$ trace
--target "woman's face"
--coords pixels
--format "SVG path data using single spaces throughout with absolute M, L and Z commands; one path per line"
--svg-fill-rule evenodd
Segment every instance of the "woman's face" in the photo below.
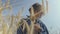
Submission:
M 34 14 L 36 15 L 33 17 L 37 18 L 41 18 L 43 14 L 43 12 L 41 11 L 37 12 L 37 10 Z

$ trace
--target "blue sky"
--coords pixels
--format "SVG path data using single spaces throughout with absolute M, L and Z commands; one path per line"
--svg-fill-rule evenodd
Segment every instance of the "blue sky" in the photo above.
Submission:
M 45 14 L 45 16 L 43 16 L 41 19 L 47 27 L 51 34 L 52 33 L 60 30 L 60 0 L 48 0 L 49 9 L 47 14 Z M 24 7 L 24 12 L 22 13 L 22 16 L 26 17 L 26 15 L 29 15 L 29 12 L 28 12 L 29 7 L 31 7 L 32 4 L 36 3 L 36 2 L 41 3 L 41 0 L 21 0 L 21 1 L 18 0 L 17 2 L 18 2 L 19 6 L 17 6 L 13 8 L 13 13 L 14 13 L 14 16 L 21 8 Z M 12 1 L 11 1 L 11 4 L 12 4 Z M 51 31 L 51 30 L 53 30 Z M 52 31 L 54 31 L 52 32 Z M 15 4 L 15 3 L 14 3 Z M 5 13 L 5 12 L 4 12 Z M 55 34 L 55 33 L 54 33 Z

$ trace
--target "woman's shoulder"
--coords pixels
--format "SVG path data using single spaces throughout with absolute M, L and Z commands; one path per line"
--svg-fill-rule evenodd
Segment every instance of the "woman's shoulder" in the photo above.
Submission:
M 45 24 L 40 20 L 39 19 L 39 23 L 42 28 L 42 32 L 48 34 L 49 34 L 48 30 Z

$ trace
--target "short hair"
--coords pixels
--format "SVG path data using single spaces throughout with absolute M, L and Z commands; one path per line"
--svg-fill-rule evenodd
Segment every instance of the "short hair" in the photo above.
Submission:
M 32 5 L 32 6 L 34 10 L 34 12 L 37 11 L 37 12 L 41 11 L 41 5 L 38 3 L 36 3 Z M 29 13 L 31 10 L 31 8 L 29 8 Z

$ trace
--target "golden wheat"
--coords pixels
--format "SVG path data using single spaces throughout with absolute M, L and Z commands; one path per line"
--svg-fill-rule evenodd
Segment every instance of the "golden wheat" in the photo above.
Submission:
M 27 29 L 27 34 L 34 34 L 34 23 L 35 23 L 35 17 L 33 18 L 33 16 L 36 16 L 34 15 L 34 10 L 33 7 L 31 7 L 31 12 L 32 14 L 30 14 L 31 17 L 30 17 L 30 20 L 31 20 L 31 25 L 29 26 L 28 23 L 23 19 L 23 22 L 22 23 L 20 23 L 21 22 L 21 19 L 22 17 L 21 17 L 21 14 L 23 12 L 24 9 L 21 9 L 22 11 L 19 11 L 18 14 L 15 16 L 14 15 L 10 16 L 10 13 L 12 13 L 12 11 L 13 9 L 12 9 L 12 6 L 10 5 L 10 0 L 9 0 L 5 3 L 5 6 L 2 5 L 2 1 L 0 0 L 0 24 L 2 24 L 2 30 L 1 31 L 2 33 L 1 34 L 14 34 L 17 30 L 19 28 L 19 26 L 21 26 L 23 24 L 23 29 L 22 29 L 23 32 L 25 28 Z M 9 15 L 6 17 L 7 19 L 6 20 L 8 19 L 10 21 L 10 25 L 7 25 L 2 18 L 2 12 L 3 12 L 3 10 L 5 10 L 5 9 L 10 9 Z M 42 10 L 41 11 L 45 11 L 44 0 L 42 0 L 42 8 L 41 8 Z M 46 9 L 48 11 L 48 1 L 46 0 Z M 38 13 L 36 14 L 37 15 Z M 18 20 L 16 21 L 16 20 Z M 8 26 L 10 26 L 8 27 Z M 40 12 L 39 12 L 40 13 Z M 14 27 L 14 28 L 13 28 Z M 13 30 L 14 29 L 14 30 Z

